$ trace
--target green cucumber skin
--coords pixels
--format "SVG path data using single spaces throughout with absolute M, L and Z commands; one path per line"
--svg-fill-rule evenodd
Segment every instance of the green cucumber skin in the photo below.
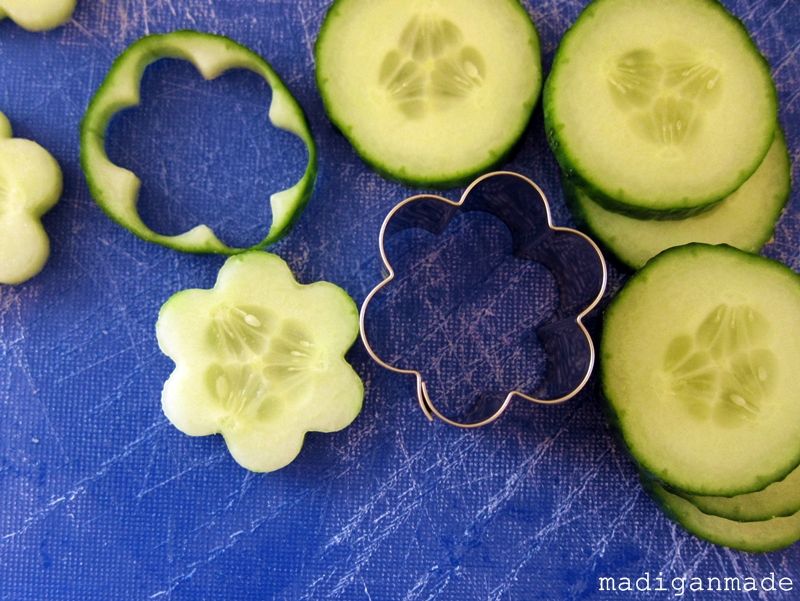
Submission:
M 127 223 L 118 217 L 108 206 L 103 189 L 90 174 L 91 168 L 87 155 L 87 139 L 93 135 L 99 135 L 104 143 L 108 124 L 115 113 L 108 115 L 96 113 L 96 106 L 110 82 L 113 73 L 143 46 L 156 45 L 168 35 L 171 39 L 192 38 L 198 35 L 221 40 L 252 55 L 257 61 L 264 63 L 275 76 L 276 80 L 286 93 L 291 96 L 289 90 L 264 59 L 248 48 L 226 36 L 190 30 L 177 30 L 167 34 L 153 34 L 142 37 L 115 58 L 103 82 L 93 95 L 80 124 L 80 164 L 92 196 L 103 211 L 111 220 L 146 241 L 191 254 L 218 254 L 231 256 L 250 250 L 262 250 L 286 236 L 299 218 L 312 196 L 318 172 L 318 151 L 311 135 L 310 125 L 301 107 L 297 103 L 298 114 L 309 133 L 309 140 L 304 140 L 308 154 L 308 165 L 302 177 L 303 184 L 297 204 L 291 218 L 284 227 L 275 232 L 271 232 L 260 242 L 248 248 L 224 247 L 226 248 L 189 246 L 132 231 Z M 160 53 L 144 51 L 140 57 L 147 62 Z M 277 88 L 278 84 L 270 87 Z
M 786 535 L 766 543 L 757 541 L 743 539 L 735 540 L 702 532 L 691 524 L 691 509 L 701 512 L 682 497 L 672 495 L 655 481 L 643 476 L 641 480 L 643 487 L 669 519 L 677 523 L 693 535 L 699 538 L 717 545 L 731 548 L 751 553 L 765 553 L 777 551 L 787 548 L 800 540 L 800 527 L 796 527 L 796 531 L 789 530 Z M 730 529 L 735 530 L 742 522 L 709 516 L 730 523 Z M 793 515 L 778 519 L 792 519 L 797 523 L 800 519 L 797 513 Z M 691 506 L 684 511 L 679 509 L 680 500 Z
M 639 199 L 620 196 L 617 191 L 604 189 L 583 174 L 580 163 L 568 150 L 559 137 L 560 126 L 555 117 L 552 99 L 555 75 L 558 71 L 562 49 L 574 33 L 577 24 L 584 18 L 591 18 L 597 5 L 614 0 L 593 0 L 584 10 L 562 38 L 553 60 L 551 72 L 545 81 L 542 94 L 545 130 L 548 143 L 565 177 L 575 185 L 585 190 L 590 196 L 609 210 L 644 219 L 680 219 L 701 213 L 709 209 L 739 188 L 756 170 L 767 152 L 775 134 L 774 128 L 762 142 L 762 150 L 757 161 L 741 172 L 737 181 L 731 188 L 719 196 L 715 195 L 702 200 L 698 203 L 687 203 L 687 199 L 677 199 L 673 206 L 657 209 L 649 208 Z M 730 18 L 740 28 L 745 39 L 751 40 L 752 46 L 768 75 L 772 72 L 768 61 L 752 40 L 742 20 L 728 11 L 719 0 L 698 0 L 718 9 Z M 776 116 L 778 111 L 778 94 L 774 82 L 770 76 L 770 92 L 771 100 Z
M 745 502 L 733 503 L 729 502 L 721 506 L 714 501 L 726 502 L 728 498 L 708 497 L 687 494 L 679 490 L 670 489 L 670 492 L 687 500 L 704 513 L 739 522 L 750 522 L 763 521 L 780 517 L 788 517 L 800 512 L 800 494 L 791 490 L 789 495 L 784 495 L 781 505 L 772 505 L 768 511 L 762 507 L 755 507 Z M 791 479 L 797 470 L 795 470 L 786 477 Z M 777 484 L 772 483 L 764 491 Z M 752 494 L 758 495 L 760 491 Z
M 607 241 L 604 235 L 596 229 L 575 197 L 577 188 L 574 182 L 563 176 L 562 181 L 565 201 L 572 214 L 581 226 L 586 228 L 592 235 L 597 240 L 622 264 L 634 271 L 643 267 L 625 256 L 624 249 L 620 245 Z M 771 216 L 772 227 L 765 229 L 760 237 L 752 244 L 745 247 L 736 247 L 741 250 L 752 253 L 758 253 L 772 238 L 777 224 L 786 208 L 792 191 L 791 172 L 791 162 L 787 148 L 785 156 L 789 171 L 788 184 L 785 189 L 781 191 L 781 196 Z M 785 139 L 782 128 L 778 126 L 775 134 Z
M 392 170 L 389 166 L 363 151 L 357 144 L 350 139 L 334 119 L 327 105 L 327 101 L 323 99 L 323 103 L 330 120 L 337 132 L 345 138 L 356 152 L 360 159 L 379 175 L 384 178 L 409 187 L 437 190 L 445 190 L 465 186 L 473 181 L 477 176 L 490 171 L 510 158 L 518 147 L 528 126 L 527 122 L 511 145 L 495 158 L 491 158 L 481 166 L 446 179 L 407 178 L 400 171 Z M 531 113 L 534 108 L 535 104 L 531 108 Z
M 670 479 L 668 474 L 643 460 L 637 448 L 632 445 L 621 426 L 621 417 L 615 408 L 608 386 L 610 375 L 607 371 L 605 358 L 610 355 L 613 349 L 609 349 L 607 337 L 601 334 L 598 356 L 599 361 L 601 389 L 608 411 L 611 416 L 610 423 L 618 433 L 629 453 L 639 467 L 650 478 L 672 488 L 676 488 L 690 495 L 706 496 L 734 496 L 762 490 L 772 483 L 783 479 L 800 466 L 800 449 L 784 469 L 757 478 L 751 485 L 743 485 L 739 488 L 728 491 L 721 495 L 719 491 L 699 488 L 695 489 Z M 693 255 L 713 248 L 715 252 L 727 252 L 736 254 L 743 260 L 758 262 L 762 264 L 769 264 L 772 268 L 792 275 L 797 286 L 800 291 L 800 276 L 784 264 L 742 251 L 727 245 L 710 245 L 699 243 L 692 243 L 686 245 L 670 248 L 657 255 L 646 264 L 644 268 L 634 274 L 609 304 L 604 313 L 604 321 L 611 316 L 620 302 L 629 292 L 633 284 L 647 281 L 649 268 L 680 254 Z
M 413 187 L 436 189 L 447 189 L 468 184 L 475 177 L 490 170 L 506 161 L 514 152 L 526 132 L 534 111 L 541 95 L 542 83 L 532 98 L 523 104 L 528 117 L 513 134 L 507 146 L 478 166 L 446 178 L 421 178 L 409 177 L 401 170 L 397 170 L 364 150 L 347 135 L 348 126 L 336 116 L 329 97 L 326 93 L 326 82 L 320 75 L 319 69 L 315 69 L 315 79 L 322 101 L 325 112 L 335 129 L 345 137 L 361 159 L 382 177 Z M 332 17 L 336 16 L 341 9 L 340 5 L 349 0 L 334 0 L 323 19 L 322 26 L 315 42 L 314 50 L 315 64 L 320 62 L 320 42 L 327 30 Z M 541 47 L 539 35 L 534 22 L 520 0 L 508 0 L 514 6 L 530 21 L 532 32 L 531 43 L 541 62 Z

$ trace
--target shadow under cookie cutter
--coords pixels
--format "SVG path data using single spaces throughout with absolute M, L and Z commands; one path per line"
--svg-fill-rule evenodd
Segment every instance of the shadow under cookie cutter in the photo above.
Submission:
M 484 175 L 469 185 L 457 202 L 437 195 L 421 194 L 407 198 L 395 206 L 384 219 L 379 236 L 380 255 L 389 275 L 368 294 L 360 310 L 360 327 L 361 337 L 368 353 L 379 365 L 394 372 L 415 376 L 418 401 L 423 412 L 430 421 L 436 418 L 459 428 L 476 428 L 494 422 L 503 414 L 515 397 L 537 404 L 559 404 L 576 396 L 588 383 L 595 365 L 595 345 L 582 320 L 601 302 L 607 283 L 607 266 L 602 252 L 593 240 L 578 230 L 553 225 L 549 203 L 542 189 L 530 179 L 513 172 L 499 171 Z M 387 256 L 385 245 L 387 239 L 404 230 L 418 228 L 437 234 L 441 234 L 456 215 L 472 211 L 489 213 L 503 222 L 511 233 L 514 256 L 540 263 L 554 276 L 559 290 L 558 324 L 579 329 L 585 368 L 573 372 L 575 341 L 565 343 L 554 335 L 549 341 L 547 377 L 576 383 L 565 392 L 550 398 L 541 398 L 519 390 L 512 390 L 492 414 L 478 421 L 465 423 L 444 415 L 430 397 L 422 371 L 403 368 L 385 362 L 373 349 L 367 334 L 366 317 L 371 300 L 395 278 L 395 272 Z

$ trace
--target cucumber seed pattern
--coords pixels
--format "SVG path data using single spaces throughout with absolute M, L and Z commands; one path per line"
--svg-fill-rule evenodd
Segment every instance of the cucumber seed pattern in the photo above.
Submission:
M 264 251 L 249 251 L 229 258 L 221 268 L 213 289 L 190 289 L 177 292 L 164 303 L 155 327 L 159 348 L 176 364 L 162 391 L 162 409 L 171 423 L 184 433 L 197 437 L 220 433 L 234 459 L 249 471 L 272 472 L 291 463 L 300 451 L 307 431 L 333 432 L 347 427 L 360 412 L 364 394 L 363 384 L 344 356 L 358 334 L 358 309 L 344 290 L 326 281 L 299 285 L 285 261 Z
M 607 65 L 607 78 L 610 93 L 617 107 L 629 114 L 631 127 L 645 140 L 667 147 L 676 147 L 688 141 L 702 128 L 702 113 L 712 107 L 721 90 L 721 74 L 717 68 L 687 48 L 674 44 L 665 44 L 657 52 L 650 49 L 640 48 L 629 51 Z
M 485 62 L 480 54 L 474 47 L 464 44 L 462 31 L 450 20 L 432 15 L 417 15 L 410 20 L 402 31 L 396 48 L 386 54 L 380 66 L 379 82 L 406 117 L 414 119 L 423 118 L 430 110 L 443 110 L 454 102 L 465 98 L 482 85 L 486 70 Z
M 232 306 L 223 305 L 218 308 L 211 321 L 211 325 L 209 329 L 210 342 L 222 348 L 227 355 L 238 358 L 244 358 L 248 351 L 255 354 L 263 351 L 267 343 L 269 335 L 274 328 L 275 317 L 265 309 L 254 306 Z
M 744 424 L 764 410 L 763 403 L 774 386 L 777 374 L 777 361 L 768 344 L 771 337 L 769 321 L 749 306 L 730 306 L 722 303 L 706 317 L 693 335 L 684 335 L 674 338 L 668 346 L 664 359 L 664 369 L 670 376 L 672 397 L 677 400 L 698 419 L 712 419 L 720 425 L 734 427 Z
M 235 428 L 237 424 L 274 417 L 281 412 L 282 404 L 281 399 L 298 398 L 308 389 L 307 371 L 324 371 L 326 364 L 319 349 L 315 347 L 303 325 L 294 320 L 281 319 L 263 307 L 222 305 L 216 310 L 208 328 L 208 335 L 213 346 L 220 351 L 220 357 L 206 370 L 205 383 L 210 393 L 226 416 L 223 421 L 228 428 Z

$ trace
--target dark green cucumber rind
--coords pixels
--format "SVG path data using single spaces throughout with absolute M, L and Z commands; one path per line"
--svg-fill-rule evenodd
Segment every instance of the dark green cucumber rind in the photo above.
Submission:
M 602 236 L 593 226 L 582 207 L 576 198 L 578 188 L 574 181 L 567 178 L 562 171 L 561 177 L 561 181 L 565 202 L 572 215 L 580 227 L 586 229 L 591 236 L 607 251 L 619 262 L 635 272 L 636 267 L 624 258 L 611 243 Z
M 334 0 L 325 16 L 315 44 L 314 52 L 316 65 L 315 78 L 325 111 L 334 127 L 345 137 L 362 160 L 383 177 L 414 187 L 445 189 L 468 184 L 477 176 L 489 171 L 506 160 L 514 151 L 526 130 L 538 101 L 542 87 L 541 51 L 539 35 L 531 17 L 519 0 L 507 0 L 521 12 L 530 24 L 531 28 L 530 43 L 540 61 L 539 70 L 540 82 L 531 98 L 523 103 L 525 117 L 508 137 L 507 144 L 490 154 L 485 161 L 471 168 L 439 178 L 412 177 L 406 174 L 402 168 L 398 169 L 384 162 L 380 158 L 370 154 L 358 145 L 349 134 L 350 127 L 343 116 L 337 115 L 326 92 L 326 80 L 321 77 L 318 66 L 320 62 L 320 47 L 330 23 L 337 15 L 341 9 L 340 5 L 349 0 Z
M 91 194 L 103 211 L 115 222 L 144 240 L 189 253 L 205 254 L 212 253 L 231 255 L 246 251 L 263 249 L 277 241 L 288 233 L 311 198 L 317 175 L 317 150 L 304 112 L 275 71 L 264 59 L 248 48 L 224 36 L 190 30 L 179 30 L 166 34 L 155 34 L 146 36 L 136 41 L 115 59 L 103 82 L 92 97 L 80 125 L 80 162 Z M 246 53 L 254 66 L 264 71 L 249 69 L 263 77 L 270 86 L 274 94 L 281 93 L 305 129 L 301 138 L 307 148 L 307 165 L 298 185 L 297 199 L 292 208 L 291 217 L 280 227 L 273 230 L 271 226 L 264 240 L 248 248 L 229 247 L 223 243 L 206 245 L 188 245 L 152 231 L 143 231 L 130 223 L 113 209 L 104 189 L 95 179 L 87 148 L 92 138 L 99 138 L 101 145 L 104 149 L 107 129 L 112 117 L 118 112 L 135 105 L 124 104 L 111 106 L 109 110 L 101 112 L 98 108 L 106 91 L 112 87 L 114 74 L 130 61 L 136 61 L 139 79 L 148 65 L 162 58 L 185 58 L 180 55 L 180 39 L 195 39 L 199 37 L 219 40 Z
M 670 519 L 676 522 L 695 536 L 715 544 L 753 553 L 762 553 L 776 551 L 789 547 L 800 539 L 800 514 L 774 519 L 779 521 L 739 522 L 705 514 L 684 498 L 670 493 L 656 483 L 646 478 L 642 478 L 642 485 Z M 703 527 L 703 523 L 717 525 L 717 531 Z
M 619 262 L 633 270 L 641 267 L 626 257 L 625 250 L 619 243 L 609 239 L 604 233 L 596 228 L 576 198 L 577 187 L 574 182 L 562 176 L 562 184 L 566 203 L 577 222 L 588 230 L 594 238 L 602 244 Z M 740 250 L 756 253 L 760 251 L 773 237 L 776 225 L 785 209 L 791 193 L 791 162 L 787 148 L 785 155 L 789 171 L 788 185 L 781 193 L 780 199 L 775 205 L 770 219 L 771 227 L 764 229 L 760 237 L 751 245 L 746 248 L 739 246 Z M 785 136 L 781 127 L 777 126 L 776 135 L 785 140 Z
M 562 61 L 561 56 L 575 32 L 576 26 L 584 19 L 592 18 L 597 6 L 609 0 L 594 0 L 584 10 L 562 38 L 554 57 L 551 71 L 544 84 L 543 93 L 543 109 L 546 136 L 551 149 L 565 176 L 575 185 L 583 189 L 595 200 L 608 209 L 638 218 L 651 219 L 679 219 L 703 212 L 735 191 L 755 172 L 769 149 L 775 133 L 773 128 L 762 140 L 760 153 L 757 160 L 740 172 L 738 180 L 726 191 L 691 202 L 686 199 L 676 199 L 672 206 L 650 207 L 646 201 L 621 195 L 619 190 L 603 188 L 585 174 L 581 164 L 559 136 L 561 125 L 556 119 L 552 100 L 554 81 L 557 75 Z M 770 96 L 776 118 L 778 113 L 778 97 L 777 90 L 771 78 L 771 67 L 750 36 L 743 22 L 729 11 L 717 0 L 698 0 L 716 8 L 733 21 L 740 30 L 745 42 L 750 45 L 764 68 L 770 82 Z
M 685 498 L 704 513 L 735 521 L 745 522 L 762 521 L 778 517 L 787 517 L 800 512 L 800 489 L 796 482 L 800 477 L 800 467 L 788 475 L 786 479 L 794 479 L 794 483 L 788 487 L 780 487 L 784 481 L 772 483 L 762 491 L 736 497 L 709 497 L 685 494 L 683 491 L 670 489 L 671 493 Z
M 718 492 L 705 492 L 688 491 L 678 487 L 666 479 L 654 468 L 650 468 L 648 464 L 641 460 L 635 448 L 629 442 L 624 433 L 619 416 L 604 390 L 603 395 L 606 402 L 606 416 L 613 432 L 626 449 L 638 468 L 641 476 L 653 481 L 666 488 L 674 494 L 693 501 L 696 497 L 719 498 L 730 498 L 742 495 L 759 493 L 769 486 L 784 479 L 795 470 L 800 469 L 800 457 L 796 458 L 797 463 L 787 471 L 776 472 L 777 476 L 769 475 L 759 478 L 755 486 L 737 489 L 730 493 L 726 491 L 724 495 Z M 759 521 L 766 518 L 757 518 L 747 519 L 743 517 L 735 520 L 740 521 Z M 773 517 L 780 517 L 784 515 L 786 510 L 779 510 Z M 752 512 L 745 515 L 757 515 Z M 714 515 L 710 510 L 708 513 Z
M 576 198 L 578 187 L 572 179 L 567 178 L 563 171 L 561 174 L 561 181 L 565 202 L 572 215 L 580 227 L 586 229 L 593 238 L 620 263 L 634 271 L 638 268 L 627 261 L 621 253 L 606 239 L 594 228 L 586 213 Z
M 737 487 L 723 490 L 699 487 L 694 489 L 689 483 L 674 479 L 664 470 L 646 461 L 638 448 L 633 445 L 625 432 L 622 417 L 615 407 L 608 385 L 612 375 L 607 372 L 605 358 L 611 354 L 613 350 L 608 348 L 608 339 L 604 328 L 599 345 L 599 361 L 601 389 L 612 417 L 611 423 L 618 431 L 626 447 L 638 466 L 652 478 L 671 488 L 680 490 L 687 494 L 703 496 L 734 496 L 762 490 L 772 483 L 782 480 L 790 473 L 800 466 L 800 444 L 785 466 L 767 474 L 762 474 L 750 483 L 743 483 Z M 663 262 L 671 260 L 673 256 L 684 254 L 690 255 L 709 250 L 737 254 L 743 261 L 752 261 L 779 271 L 790 274 L 800 290 L 800 276 L 784 264 L 739 250 L 727 245 L 710 245 L 698 243 L 691 244 L 670 248 L 657 255 L 630 278 L 610 303 L 604 313 L 604 324 L 610 318 L 622 300 L 639 282 L 644 283 L 649 275 L 649 270 Z
M 445 179 L 411 178 L 405 177 L 402 170 L 398 171 L 392 169 L 386 164 L 374 159 L 360 148 L 341 128 L 333 119 L 330 112 L 328 112 L 329 117 L 336 130 L 345 137 L 361 159 L 374 171 L 386 179 L 411 187 L 438 190 L 444 190 L 467 185 L 477 177 L 492 170 L 505 162 L 515 152 L 521 141 L 528 122 L 524 126 L 518 137 L 497 157 L 491 156 L 483 163 L 479 167 L 461 172 Z

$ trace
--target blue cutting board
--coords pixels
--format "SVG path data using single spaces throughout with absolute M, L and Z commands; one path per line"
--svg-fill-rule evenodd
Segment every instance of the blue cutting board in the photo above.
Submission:
M 143 34 L 189 28 L 229 35 L 270 60 L 306 111 L 320 148 L 320 175 L 313 199 L 293 232 L 274 248 L 305 283 L 323 278 L 344 286 L 359 303 L 381 276 L 376 234 L 387 210 L 413 190 L 385 180 L 365 166 L 325 117 L 314 80 L 313 44 L 328 3 L 320 0 L 80 0 L 73 21 L 46 35 L 27 33 L 8 21 L 0 22 L 0 104 L 19 136 L 37 140 L 54 154 L 65 171 L 63 200 L 43 219 L 53 244 L 46 270 L 22 287 L 0 287 L 0 600 L 260 599 L 420 600 L 649 599 L 673 594 L 599 593 L 599 577 L 765 577 L 771 573 L 794 580 L 794 593 L 771 593 L 769 599 L 800 599 L 800 547 L 764 556 L 742 554 L 699 541 L 666 519 L 640 488 L 635 469 L 606 424 L 595 385 L 564 406 L 545 408 L 517 404 L 498 424 L 473 432 L 426 422 L 415 403 L 413 380 L 379 369 L 358 343 L 348 357 L 367 385 L 364 411 L 350 428 L 332 435 L 310 435 L 297 461 L 275 474 L 248 473 L 232 461 L 220 437 L 188 438 L 173 428 L 160 411 L 160 390 L 173 365 L 157 348 L 153 327 L 161 304 L 178 289 L 211 286 L 223 258 L 187 255 L 146 243 L 110 221 L 92 201 L 78 164 L 78 125 L 88 101 L 117 54 Z M 187 64 L 164 60 L 146 72 L 142 107 L 121 114 L 112 124 L 108 147 L 114 160 L 135 170 L 143 180 L 141 207 L 146 222 L 171 233 L 205 221 L 234 243 L 256 243 L 268 222 L 265 197 L 295 180 L 304 164 L 301 144 L 266 125 L 267 87 L 253 74 L 233 73 L 206 83 Z M 744 21 L 772 64 L 797 181 L 800 139 L 800 3 L 790 0 L 725 0 Z M 505 166 L 536 179 L 552 197 L 556 223 L 569 224 L 538 109 L 520 146 Z M 525 2 L 541 33 L 546 70 L 558 42 L 584 1 Z M 800 202 L 796 193 L 765 253 L 800 271 Z M 624 280 L 621 270 L 612 269 L 610 295 Z M 726 593 L 724 599 L 757 599 L 757 594 Z

